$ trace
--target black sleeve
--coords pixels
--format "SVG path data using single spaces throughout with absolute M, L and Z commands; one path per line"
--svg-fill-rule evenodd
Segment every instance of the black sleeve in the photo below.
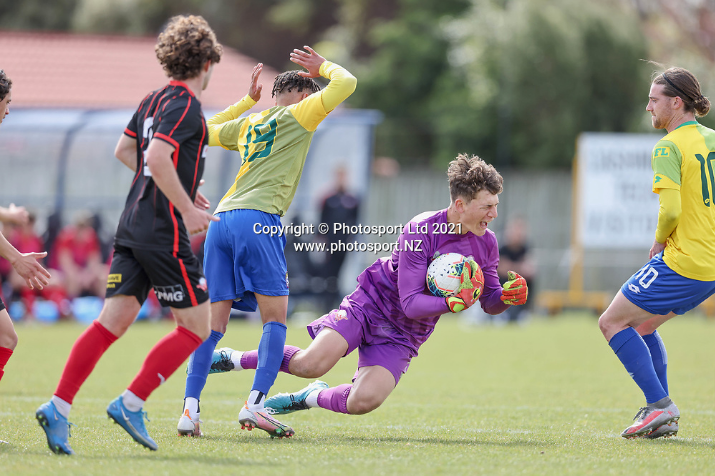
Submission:
M 162 108 L 158 118 L 155 115 L 154 126 L 154 133 L 153 138 L 161 139 L 177 147 L 182 143 L 196 134 L 201 128 L 202 116 L 200 110 L 200 103 L 193 97 L 187 95 L 183 95 L 172 99 Z

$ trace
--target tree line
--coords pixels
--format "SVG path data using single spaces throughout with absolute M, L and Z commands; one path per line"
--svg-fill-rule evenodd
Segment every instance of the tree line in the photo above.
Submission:
M 394 157 L 404 164 L 443 166 L 459 152 L 474 152 L 500 167 L 537 168 L 569 168 L 580 131 L 626 132 L 649 131 L 649 115 L 644 111 L 652 65 L 648 64 L 649 39 L 644 32 L 643 12 L 623 0 L 601 0 L 597 2 L 575 2 L 571 0 L 243 0 L 239 2 L 214 0 L 59 0 L 51 2 L 35 0 L 0 0 L 0 29 L 46 30 L 139 35 L 155 35 L 169 16 L 181 13 L 203 14 L 216 31 L 221 42 L 278 69 L 291 68 L 286 59 L 291 48 L 308 44 L 355 73 L 360 83 L 349 104 L 353 107 L 381 110 L 385 117 L 376 134 L 376 155 Z

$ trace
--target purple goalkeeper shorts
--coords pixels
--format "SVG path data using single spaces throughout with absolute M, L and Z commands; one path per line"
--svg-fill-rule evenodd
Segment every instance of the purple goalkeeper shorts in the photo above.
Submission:
M 401 375 L 405 373 L 415 352 L 408 347 L 395 343 L 386 336 L 385 327 L 392 326 L 384 319 L 381 326 L 378 318 L 368 319 L 362 309 L 351 305 L 346 298 L 337 310 L 334 310 L 309 324 L 307 328 L 310 335 L 313 339 L 326 327 L 333 329 L 339 333 L 349 344 L 345 356 L 358 348 L 358 370 L 353 377 L 353 381 L 356 379 L 360 368 L 371 366 L 380 366 L 391 372 L 395 380 L 395 386 L 399 382 Z

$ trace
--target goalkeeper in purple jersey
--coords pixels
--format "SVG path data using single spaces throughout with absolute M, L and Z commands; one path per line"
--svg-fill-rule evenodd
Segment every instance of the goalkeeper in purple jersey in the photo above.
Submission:
M 359 275 L 357 288 L 352 294 L 344 298 L 339 308 L 309 324 L 307 330 L 314 340 L 305 351 L 293 346 L 285 346 L 281 371 L 305 378 L 315 378 L 324 375 L 343 357 L 358 349 L 358 368 L 352 383 L 330 388 L 324 382 L 316 381 L 297 393 L 276 395 L 266 400 L 265 406 L 280 414 L 317 407 L 346 414 L 365 414 L 379 407 L 395 387 L 422 345 L 432 333 L 441 315 L 466 309 L 478 301 L 488 314 L 499 314 L 512 305 L 525 304 L 528 292 L 526 281 L 514 272 L 502 289 L 497 274 L 499 255 L 496 237 L 487 225 L 496 218 L 503 179 L 496 169 L 478 157 L 461 154 L 450 163 L 448 170 L 451 203 L 447 209 L 419 214 L 405 226 L 398 242 L 399 246 L 390 257 L 380 258 Z M 459 253 L 470 258 L 462 277 L 462 289 L 457 295 L 446 298 L 432 296 L 426 289 L 425 279 L 430 262 L 438 255 L 450 252 Z M 214 352 L 213 373 L 231 370 L 255 369 L 259 358 L 258 351 L 240 352 L 225 348 Z M 483 289 L 477 271 L 476 263 L 482 268 L 484 283 Z

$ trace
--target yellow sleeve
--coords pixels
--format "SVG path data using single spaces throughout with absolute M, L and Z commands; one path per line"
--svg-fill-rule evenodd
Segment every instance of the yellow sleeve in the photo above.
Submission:
M 665 243 L 667 239 L 672 233 L 678 224 L 680 219 L 682 209 L 680 191 L 672 188 L 663 188 L 659 190 L 659 205 L 658 222 L 656 232 L 656 241 L 660 243 Z
M 328 61 L 324 61 L 319 70 L 320 75 L 330 80 L 328 86 L 324 89 L 309 96 L 295 105 L 290 106 L 291 112 L 298 121 L 306 130 L 313 131 L 327 116 L 331 112 L 354 92 L 357 82 L 356 78 L 344 68 L 338 65 Z
M 219 135 L 220 131 L 224 128 L 224 126 L 238 120 L 240 116 L 256 104 L 256 102 L 248 95 L 247 95 L 239 101 L 213 116 L 207 122 L 209 133 L 209 146 L 220 146 L 225 148 L 229 148 L 220 142 Z

